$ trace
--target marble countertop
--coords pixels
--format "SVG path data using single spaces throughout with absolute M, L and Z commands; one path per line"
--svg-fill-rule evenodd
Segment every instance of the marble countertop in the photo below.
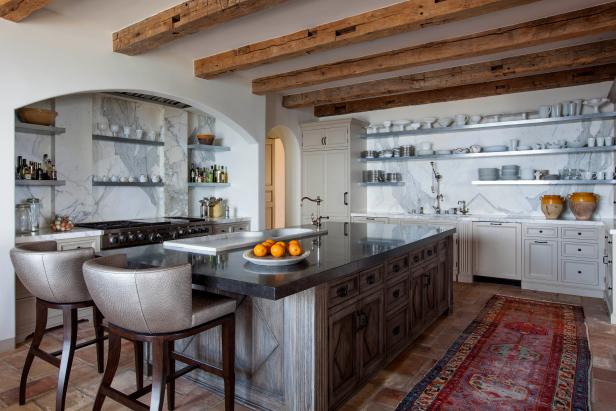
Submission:
M 514 216 L 492 215 L 468 214 L 470 215 L 434 214 L 425 214 L 383 213 L 376 212 L 374 213 L 352 213 L 351 217 L 379 217 L 395 219 L 418 220 L 418 221 L 425 220 L 429 221 L 438 220 L 443 220 L 444 222 L 475 221 L 510 222 L 567 225 L 577 225 L 604 226 L 610 229 L 616 226 L 616 219 L 601 219 L 586 221 L 582 221 L 570 219 L 548 220 L 541 216 Z
M 267 267 L 256 265 L 245 260 L 242 255 L 244 250 L 238 250 L 214 256 L 167 249 L 159 244 L 128 248 L 122 250 L 128 257 L 130 267 L 162 267 L 190 263 L 193 271 L 193 286 L 198 289 L 215 290 L 269 299 L 277 300 L 327 282 L 382 263 L 401 252 L 425 245 L 429 242 L 443 238 L 453 234 L 456 230 L 430 225 L 394 225 L 370 223 L 352 223 L 326 222 L 324 228 L 329 232 L 321 237 L 321 245 L 315 245 L 312 238 L 300 239 L 301 247 L 312 252 L 306 260 L 296 265 L 284 267 Z M 118 249 L 100 252 L 104 255 L 118 253 Z
M 76 227 L 71 230 L 72 231 L 58 232 L 53 231 L 49 228 L 42 228 L 36 232 L 25 234 L 16 234 L 15 241 L 16 244 L 32 242 L 62 240 L 87 237 L 95 237 L 103 235 L 103 231 L 99 230 Z
M 216 224 L 227 224 L 231 223 L 250 222 L 252 218 L 248 217 L 242 217 L 220 218 L 211 218 L 207 217 L 209 218 L 203 218 L 204 221 L 209 223 Z M 201 218 L 199 217 L 193 217 L 196 218 Z

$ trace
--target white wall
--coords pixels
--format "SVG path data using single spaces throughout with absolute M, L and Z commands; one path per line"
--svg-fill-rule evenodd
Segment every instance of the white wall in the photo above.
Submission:
M 4 97 L 0 101 L 0 135 L 4 136 L 0 141 L 0 189 L 7 198 L 14 199 L 14 138 L 14 109 L 44 99 L 84 91 L 119 90 L 147 92 L 180 100 L 214 116 L 226 123 L 239 135 L 255 144 L 262 143 L 265 133 L 265 97 L 253 96 L 248 88 L 221 81 L 208 81 L 195 78 L 190 64 L 177 60 L 171 52 L 134 57 L 113 53 L 111 49 L 111 33 L 92 30 L 78 20 L 56 15 L 48 19 L 32 19 L 28 22 L 17 24 L 4 20 L 0 20 L 0 63 L 2 70 L 0 85 Z M 14 276 L 8 253 L 14 242 L 14 205 L 12 201 L 4 201 L 0 206 L 0 215 L 4 222 L 0 232 L 0 349 L 6 348 L 15 334 L 14 313 Z M 263 150 L 261 145 L 260 151 L 245 162 L 260 174 L 258 187 L 262 187 L 263 177 L 260 171 L 263 167 Z M 244 201 L 254 203 L 253 209 L 258 209 L 262 201 L 262 190 L 252 186 Z M 262 206 L 255 224 L 260 225 L 263 218 Z

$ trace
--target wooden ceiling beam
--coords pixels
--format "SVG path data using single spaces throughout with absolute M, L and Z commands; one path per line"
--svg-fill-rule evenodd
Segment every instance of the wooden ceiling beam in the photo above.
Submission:
M 129 55 L 137 55 L 159 47 L 174 40 L 234 19 L 248 15 L 285 2 L 288 0 L 189 0 L 113 33 L 113 51 Z
M 195 76 L 208 79 L 232 71 L 246 69 L 306 54 L 385 37 L 438 24 L 446 23 L 533 2 L 538 0 L 408 0 L 403 2 L 279 37 L 247 45 L 243 47 L 199 59 L 194 62 Z
M 396 95 L 317 106 L 314 109 L 314 115 L 320 117 L 341 115 L 385 109 L 475 98 L 564 87 L 594 83 L 613 80 L 616 75 L 616 64 L 605 65 L 530 76 L 489 82 L 480 84 L 474 84 L 413 93 L 400 94 Z
M 343 102 L 396 94 L 408 93 L 473 84 L 483 83 L 491 81 L 553 72 L 606 64 L 616 63 L 616 39 L 518 56 L 485 62 L 386 79 L 284 96 L 282 105 L 287 108 L 295 108 Z
M 462 37 L 449 39 L 323 65 L 256 79 L 253 82 L 253 93 L 260 94 L 298 88 L 340 80 L 454 60 L 475 57 L 581 37 L 614 31 L 616 30 L 616 1 L 607 4 L 497 29 Z
M 20 22 L 36 11 L 44 7 L 49 4 L 52 0 L 0 0 L 0 17 L 15 22 Z

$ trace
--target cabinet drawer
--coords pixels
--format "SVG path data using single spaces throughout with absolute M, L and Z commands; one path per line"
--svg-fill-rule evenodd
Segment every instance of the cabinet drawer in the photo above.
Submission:
M 525 236 L 536 237 L 550 238 L 554 238 L 558 237 L 558 228 L 553 226 L 545 226 L 529 225 L 525 225 Z
M 592 228 L 574 228 L 570 227 L 568 228 L 563 228 L 561 232 L 562 234 L 562 238 L 568 239 L 589 240 L 594 240 L 596 241 L 598 237 L 597 230 Z
M 374 268 L 364 271 L 359 274 L 359 290 L 362 294 L 367 292 L 380 286 L 383 282 L 383 266 L 379 266 Z
M 239 224 L 233 225 L 233 232 L 236 232 L 249 231 L 250 225 L 249 223 L 243 223 Z
M 411 252 L 410 257 L 411 255 L 411 263 L 415 265 L 420 264 L 437 256 L 438 252 L 439 244 L 435 243 L 423 248 L 416 251 Z
M 435 243 L 425 248 L 425 260 L 429 260 L 437 256 L 439 247 L 438 248 L 438 243 Z
M 593 244 L 572 242 L 563 242 L 562 247 L 562 257 L 571 257 L 594 258 L 598 258 L 599 254 L 599 248 L 597 244 Z
M 359 291 L 359 277 L 355 275 L 344 279 L 330 285 L 328 295 L 329 307 L 334 306 L 350 299 L 358 295 Z
M 87 238 L 85 239 L 78 239 L 61 241 L 57 241 L 58 250 L 63 251 L 72 250 L 82 248 L 92 248 L 96 251 L 99 251 L 99 238 Z
M 213 228 L 213 234 L 221 234 L 228 233 L 232 232 L 232 229 L 230 225 L 215 225 Z
M 565 283 L 594 286 L 598 285 L 599 281 L 599 266 L 598 262 L 586 261 L 574 261 L 564 260 L 562 263 L 561 282 Z
M 408 271 L 409 267 L 409 255 L 402 255 L 404 256 L 397 257 L 388 261 L 387 266 L 387 272 L 388 278 L 391 278 L 406 271 Z
M 386 322 L 386 348 L 389 355 L 395 354 L 396 353 L 391 351 L 400 347 L 406 342 L 408 334 L 408 329 L 407 325 L 408 321 L 408 307 L 405 307 L 387 317 Z
M 386 287 L 385 296 L 385 306 L 388 311 L 393 308 L 405 304 L 409 299 L 409 280 L 408 275 L 401 275 L 400 280 Z

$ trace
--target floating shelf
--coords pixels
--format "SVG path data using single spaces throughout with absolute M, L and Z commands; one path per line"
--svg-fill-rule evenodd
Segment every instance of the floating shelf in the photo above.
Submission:
M 360 184 L 364 186 L 404 186 L 404 182 L 361 182 Z
M 15 131 L 17 132 L 34 134 L 45 135 L 54 135 L 66 133 L 66 129 L 64 128 L 52 126 L 47 126 L 25 123 L 16 120 L 15 127 Z
M 593 153 L 616 152 L 616 145 L 614 146 L 592 147 L 552 149 L 530 150 L 494 152 L 466 153 L 464 154 L 437 155 L 414 156 L 408 157 L 372 158 L 361 158 L 360 161 L 365 162 L 386 162 L 390 161 L 394 162 L 409 161 L 447 160 L 459 159 L 499 157 L 530 156 L 564 154 L 582 154 Z
M 188 185 L 189 188 L 206 187 L 229 187 L 231 183 L 197 183 L 189 182 Z
M 93 180 L 92 185 L 95 186 L 107 186 L 130 187 L 163 187 L 165 182 L 157 182 L 159 183 L 151 182 L 109 182 L 111 181 L 106 182 L 98 181 L 94 182 Z
M 18 186 L 64 186 L 67 182 L 63 180 L 15 180 L 15 185 Z
M 519 120 L 476 124 L 460 126 L 442 127 L 438 127 L 426 129 L 410 130 L 383 133 L 365 134 L 360 138 L 370 139 L 385 138 L 403 136 L 411 136 L 470 131 L 474 131 L 486 129 L 512 128 L 517 127 L 538 126 L 554 124 L 559 124 L 599 120 L 616 119 L 616 112 L 609 112 L 607 113 L 587 114 L 583 115 L 552 118 L 546 118 Z
M 159 146 L 164 146 L 164 142 L 160 141 L 144 140 L 139 139 L 109 136 L 93 134 L 92 137 L 93 140 L 110 142 L 126 144 L 142 145 Z
M 224 146 L 207 145 L 203 144 L 191 144 L 186 147 L 190 150 L 200 151 L 221 152 L 227 152 L 231 150 L 230 147 Z
M 494 181 L 472 181 L 472 185 L 616 185 L 616 180 L 496 180 Z

